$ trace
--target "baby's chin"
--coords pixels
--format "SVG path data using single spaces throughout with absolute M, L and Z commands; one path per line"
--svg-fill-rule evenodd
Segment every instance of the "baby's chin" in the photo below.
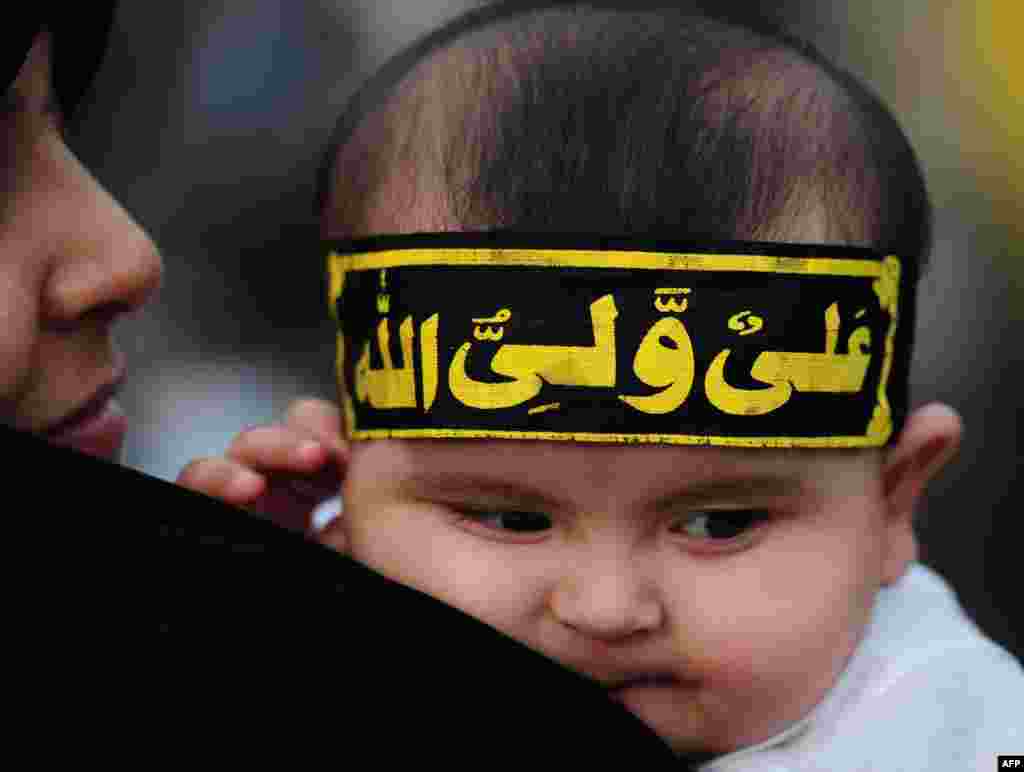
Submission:
M 754 746 L 773 736 L 779 732 L 768 732 L 748 740 L 725 739 L 719 740 L 714 740 L 704 736 L 697 736 L 677 731 L 662 732 L 651 726 L 662 740 L 672 751 L 677 757 L 694 766 L 745 748 Z
M 765 742 L 798 722 L 799 718 L 792 721 L 779 719 L 769 720 L 744 721 L 743 712 L 707 694 L 686 694 L 667 692 L 660 694 L 645 695 L 645 699 L 635 699 L 634 704 L 625 706 L 652 729 L 675 754 L 693 764 L 699 763 Z
M 720 755 L 728 750 L 723 744 L 726 738 L 716 738 L 714 728 L 715 722 L 707 708 L 705 696 L 687 686 L 678 683 L 671 685 L 630 688 L 613 693 L 612 698 L 649 727 L 677 755 L 682 757 L 709 758 Z

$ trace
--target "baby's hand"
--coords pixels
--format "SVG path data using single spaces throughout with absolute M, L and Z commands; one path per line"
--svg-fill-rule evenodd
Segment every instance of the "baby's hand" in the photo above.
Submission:
M 306 533 L 311 531 L 313 513 L 317 505 L 339 493 L 348 461 L 347 445 L 342 437 L 340 411 L 330 402 L 306 397 L 291 403 L 283 422 L 247 429 L 236 437 L 223 457 L 200 458 L 189 463 L 178 476 L 177 484 L 263 516 L 284 527 Z

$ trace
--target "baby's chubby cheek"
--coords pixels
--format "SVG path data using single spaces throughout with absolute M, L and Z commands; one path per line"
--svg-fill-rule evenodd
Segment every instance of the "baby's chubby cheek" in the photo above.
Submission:
M 691 608 L 688 623 L 679 628 L 675 645 L 686 672 L 699 684 L 700 700 L 709 733 L 723 751 L 763 741 L 803 717 L 824 698 L 844 668 L 862 634 L 869 616 L 859 587 L 838 580 L 831 588 L 827 582 L 792 582 L 778 574 L 772 579 L 761 578 L 759 593 L 737 592 L 729 605 L 709 602 L 699 609 Z
M 717 752 L 727 752 L 767 740 L 807 714 L 827 693 L 835 679 L 834 660 L 830 652 L 816 651 L 808 658 L 806 646 L 790 646 L 786 636 L 772 636 L 763 633 L 727 639 L 701 647 L 690 646 L 688 675 L 695 680 L 694 707 L 699 717 L 696 722 L 706 747 Z
M 391 507 L 383 506 L 366 515 L 357 510 L 344 526 L 348 554 L 354 559 L 390 578 L 427 593 L 512 634 L 516 625 L 514 618 L 522 615 L 529 587 L 529 572 L 523 572 L 523 561 L 513 562 L 500 550 L 452 526 L 437 527 L 436 516 L 399 506 Z
M 341 548 L 351 557 L 387 577 L 433 594 L 450 561 L 437 559 L 439 554 L 445 554 L 436 534 L 423 527 L 422 519 L 406 507 L 387 501 L 364 501 L 357 497 L 346 497 L 345 511 L 328 545 Z

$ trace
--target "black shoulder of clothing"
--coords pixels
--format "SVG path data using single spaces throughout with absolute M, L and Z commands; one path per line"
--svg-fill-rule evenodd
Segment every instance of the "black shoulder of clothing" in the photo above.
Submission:
M 131 625 L 157 626 L 157 647 L 138 676 L 151 685 L 151 705 L 142 706 L 171 754 L 230 759 L 285 757 L 293 762 L 326 749 L 339 763 L 360 766 L 365 755 L 378 769 L 434 760 L 460 769 L 502 761 L 514 764 L 573 764 L 573 768 L 624 761 L 636 769 L 681 768 L 681 762 L 642 722 L 609 700 L 600 687 L 450 606 L 390 580 L 337 553 L 241 511 L 131 469 L 50 446 L 33 437 L 2 428 L 0 438 L 9 480 L 31 492 L 23 500 L 44 503 L 32 510 L 95 521 L 98 529 L 85 550 L 97 567 L 106 559 L 144 566 L 139 575 L 125 574 L 125 594 L 109 605 Z

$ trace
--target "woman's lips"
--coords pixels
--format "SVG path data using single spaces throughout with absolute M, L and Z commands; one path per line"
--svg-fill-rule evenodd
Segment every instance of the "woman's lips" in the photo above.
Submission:
M 63 420 L 46 434 L 46 438 L 55 445 L 71 448 L 80 452 L 112 461 L 116 461 L 120 454 L 128 428 L 128 421 L 121 407 L 113 398 L 118 386 L 114 384 L 102 389 L 83 407 Z

